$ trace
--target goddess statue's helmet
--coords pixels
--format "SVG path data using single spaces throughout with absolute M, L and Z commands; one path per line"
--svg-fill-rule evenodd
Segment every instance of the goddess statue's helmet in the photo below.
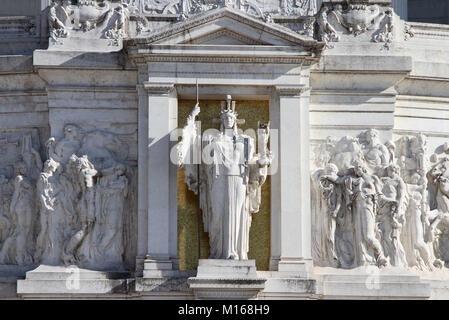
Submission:
M 233 115 L 236 120 L 238 115 L 237 112 L 235 110 L 235 101 L 231 101 L 231 95 L 227 95 L 226 97 L 226 101 L 222 101 L 221 104 L 221 110 L 220 117 L 221 119 L 223 115 Z

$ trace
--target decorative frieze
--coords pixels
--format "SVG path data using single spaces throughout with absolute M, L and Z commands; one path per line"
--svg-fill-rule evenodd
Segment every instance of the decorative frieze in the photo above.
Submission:
M 395 141 L 380 142 L 377 130 L 370 129 L 355 137 L 344 137 L 338 140 L 330 138 L 316 150 L 315 164 L 320 168 L 312 172 L 312 209 L 314 217 L 314 227 L 317 232 L 314 237 L 314 260 L 317 265 L 346 268 L 351 268 L 367 265 L 405 267 L 429 271 L 443 267 L 448 258 L 440 239 L 447 237 L 447 224 L 449 212 L 449 199 L 447 189 L 447 174 L 446 169 L 449 165 L 449 159 L 445 156 L 430 155 L 427 146 L 427 138 L 422 133 L 415 136 L 405 136 Z
M 47 159 L 43 164 L 40 155 L 34 147 L 30 135 L 25 135 L 15 146 L 5 139 L 1 145 L 21 150 L 13 167 L 13 173 L 8 175 L 4 167 L 0 168 L 5 174 L 0 175 L 0 264 L 5 265 L 32 266 L 43 264 L 59 266 L 75 265 L 96 270 L 109 270 L 116 271 L 125 270 L 126 266 L 124 259 L 125 248 L 129 248 L 131 244 L 125 242 L 126 212 L 131 212 L 134 204 L 129 203 L 134 191 L 130 182 L 134 175 L 132 165 L 127 163 L 128 147 L 117 135 L 99 130 L 86 131 L 75 125 L 68 124 L 64 128 L 64 137 L 56 139 L 52 137 L 46 142 Z
M 75 41 L 83 41 L 84 47 L 89 47 L 89 41 L 93 41 L 101 39 L 106 39 L 109 46 L 117 47 L 121 44 L 120 40 L 126 36 L 128 31 L 128 22 L 129 12 L 126 4 L 119 3 L 105 0 L 101 1 L 96 1 L 80 0 L 75 3 L 65 0 L 61 1 L 53 0 L 50 5 L 48 11 L 48 25 L 51 42 L 53 45 L 60 46 L 64 44 L 64 38 L 76 39 Z

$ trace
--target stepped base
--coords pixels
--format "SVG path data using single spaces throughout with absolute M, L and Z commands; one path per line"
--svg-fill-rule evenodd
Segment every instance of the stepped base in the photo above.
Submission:
M 236 299 L 240 300 L 255 299 L 264 288 L 266 279 L 258 277 L 255 264 L 255 260 L 242 260 L 199 259 L 197 276 L 188 279 L 189 288 L 193 290 L 196 299 Z
M 47 298 L 56 297 L 60 298 L 65 296 L 70 297 L 81 297 L 85 296 L 92 297 L 103 295 L 126 295 L 129 291 L 129 275 L 125 272 L 121 272 L 95 271 L 78 268 L 75 266 L 69 267 L 41 265 L 35 269 L 27 272 L 24 280 L 17 280 L 17 294 L 23 298 Z

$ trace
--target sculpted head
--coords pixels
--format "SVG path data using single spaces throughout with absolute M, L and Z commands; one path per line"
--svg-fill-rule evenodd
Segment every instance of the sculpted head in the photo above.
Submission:
M 27 166 L 24 161 L 20 161 L 14 166 L 16 175 L 26 175 L 27 171 Z
M 231 104 L 231 96 L 227 94 L 226 98 L 226 102 L 222 100 L 221 109 L 220 120 L 221 120 L 223 128 L 226 129 L 235 129 L 236 122 L 238 114 L 236 113 L 235 108 L 235 102 L 234 100 Z
M 116 7 L 115 10 L 118 14 L 122 14 L 124 10 L 124 9 L 122 5 L 120 5 Z
M 365 136 L 368 143 L 373 144 L 377 144 L 378 140 L 378 131 L 374 129 L 369 129 L 368 131 L 367 129 Z
M 45 160 L 44 167 L 44 172 L 50 173 L 55 173 L 58 169 L 60 167 L 59 163 L 50 158 L 46 162 Z
M 119 176 L 123 175 L 125 174 L 125 170 L 126 170 L 124 165 L 120 164 L 118 165 L 113 169 L 115 169 L 115 173 Z
M 354 172 L 356 176 L 360 177 L 367 173 L 367 171 L 366 167 L 364 163 L 359 161 L 356 161 L 354 164 Z
M 389 177 L 393 177 L 399 174 L 400 170 L 399 166 L 393 164 L 387 167 L 387 173 Z
M 224 111 L 220 116 L 220 118 L 225 129 L 230 129 L 234 128 L 235 123 L 236 119 L 236 115 L 234 112 L 230 111 Z
M 389 150 L 393 152 L 395 151 L 396 147 L 393 141 L 389 140 L 385 143 L 385 145 L 387 148 Z

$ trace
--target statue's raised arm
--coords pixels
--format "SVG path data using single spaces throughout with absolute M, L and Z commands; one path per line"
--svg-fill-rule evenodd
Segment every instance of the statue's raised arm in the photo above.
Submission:
M 197 141 L 199 134 L 199 129 L 196 124 L 195 121 L 196 116 L 200 113 L 199 103 L 197 103 L 194 108 L 189 115 L 187 119 L 187 123 L 182 130 L 182 140 L 178 143 L 177 147 L 178 159 L 178 166 L 181 167 L 187 164 L 191 164 L 190 158 L 192 157 L 192 153 L 193 147 Z

